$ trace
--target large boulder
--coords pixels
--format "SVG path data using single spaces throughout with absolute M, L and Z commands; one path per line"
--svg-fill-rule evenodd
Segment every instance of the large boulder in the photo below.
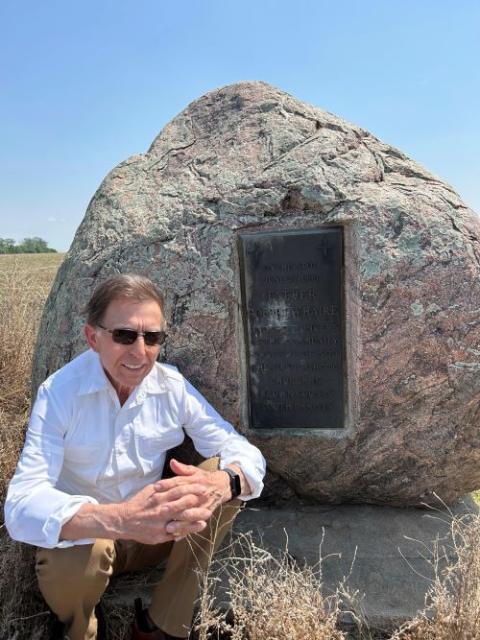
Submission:
M 464 205 L 454 190 L 403 154 L 361 129 L 262 82 L 247 82 L 212 91 L 190 105 L 162 130 L 147 153 L 128 158 L 109 173 L 93 198 L 56 279 L 44 312 L 35 358 L 34 386 L 84 348 L 81 310 L 97 283 L 111 274 L 128 271 L 145 273 L 165 292 L 169 337 L 161 357 L 178 366 L 223 415 L 263 449 L 270 469 L 265 497 L 275 501 L 367 502 L 415 506 L 435 500 L 434 492 L 447 503 L 480 485 L 479 409 L 480 391 L 480 225 L 477 216 Z M 246 388 L 238 279 L 237 232 L 246 229 L 299 229 L 333 225 L 344 226 L 350 240 L 346 243 L 347 351 L 350 425 L 342 430 L 297 434 L 289 432 L 261 433 L 249 430 L 245 420 Z

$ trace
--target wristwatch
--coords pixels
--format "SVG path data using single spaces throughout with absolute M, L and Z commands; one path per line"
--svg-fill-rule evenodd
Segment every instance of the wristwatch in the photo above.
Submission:
M 234 471 L 227 467 L 223 469 L 229 476 L 230 478 L 231 500 L 235 498 L 241 494 L 241 483 L 240 476 Z

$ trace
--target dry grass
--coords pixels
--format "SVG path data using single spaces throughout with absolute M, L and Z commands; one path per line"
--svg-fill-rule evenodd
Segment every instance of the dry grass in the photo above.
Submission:
M 0 387 L 2 391 L 0 398 L 0 499 L 3 498 L 6 485 L 13 472 L 23 440 L 23 434 L 30 406 L 30 388 L 31 368 L 34 346 L 42 309 L 56 272 L 63 258 L 63 254 L 41 254 L 23 255 L 0 255 Z
M 442 570 L 438 569 L 446 554 L 439 544 L 433 545 L 431 562 L 435 570 L 435 578 L 428 596 L 428 602 L 425 611 L 392 636 L 392 640 L 480 640 L 480 516 L 470 516 L 462 519 L 453 518 L 451 523 L 452 537 L 457 562 Z
M 204 578 L 199 610 L 195 627 L 199 640 L 228 637 L 232 640 L 263 640 L 267 639 L 284 640 L 345 640 L 348 636 L 338 628 L 344 591 L 339 590 L 330 597 L 323 597 L 321 587 L 321 565 L 317 568 L 299 566 L 286 549 L 276 557 L 255 543 L 251 536 L 247 535 L 236 539 L 234 545 L 225 552 L 222 560 L 217 560 Z M 217 605 L 218 587 L 222 580 L 228 584 L 226 592 L 230 607 L 229 616 L 225 615 L 224 608 Z
M 321 564 L 318 571 L 310 567 L 300 567 L 289 555 L 287 549 L 278 559 L 259 547 L 248 536 L 240 541 L 240 548 L 219 563 L 220 571 L 228 575 L 228 596 L 231 606 L 232 617 L 227 619 L 221 607 L 216 606 L 215 591 L 221 581 L 217 572 L 212 571 L 205 579 L 196 626 L 200 640 L 210 640 L 227 637 L 231 640 L 339 640 L 348 638 L 365 639 L 374 637 L 358 613 L 361 609 L 358 594 L 350 594 L 342 583 L 335 594 L 326 599 L 321 592 Z M 438 540 L 425 550 L 426 557 L 430 556 L 434 577 L 427 598 L 425 610 L 390 636 L 390 640 L 480 640 L 480 516 L 474 514 L 460 518 L 451 516 L 450 548 L 445 548 Z M 344 627 L 345 611 L 350 622 L 348 634 L 340 630 Z M 452 556 L 457 560 L 451 564 Z
M 45 630 L 48 616 L 37 587 L 33 569 L 34 561 L 34 548 L 11 541 L 6 532 L 2 528 L 0 539 L 0 636 L 3 640 L 46 640 Z
M 61 254 L 36 254 L 30 255 L 0 255 L 0 387 L 2 391 L 0 398 L 0 500 L 2 504 L 8 481 L 13 473 L 23 441 L 30 405 L 30 385 L 32 356 L 42 309 L 53 279 L 63 257 Z M 44 638 L 42 623 L 45 619 L 44 607 L 38 596 L 32 569 L 33 549 L 10 541 L 2 525 L 0 529 L 0 638 L 25 639 Z

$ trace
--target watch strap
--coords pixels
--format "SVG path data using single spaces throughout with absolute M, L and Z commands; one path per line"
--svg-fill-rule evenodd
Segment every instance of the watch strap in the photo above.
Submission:
M 231 500 L 237 497 L 241 494 L 241 485 L 240 476 L 233 470 L 227 467 L 223 469 L 229 476 L 230 478 Z

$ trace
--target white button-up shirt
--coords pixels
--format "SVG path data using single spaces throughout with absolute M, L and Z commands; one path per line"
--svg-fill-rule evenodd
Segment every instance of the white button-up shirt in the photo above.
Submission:
M 220 454 L 220 469 L 234 462 L 240 466 L 252 490 L 245 500 L 259 496 L 263 487 L 265 461 L 259 450 L 252 445 L 215 411 L 194 387 L 172 366 L 156 363 L 150 372 L 122 406 L 114 389 L 104 372 L 97 354 L 89 349 L 48 378 L 40 387 L 31 415 L 24 448 L 14 476 L 9 486 L 5 506 L 5 523 L 12 538 L 37 546 L 49 548 L 91 543 L 90 539 L 59 541 L 62 526 L 86 503 L 98 504 L 124 501 L 148 484 L 161 479 L 167 451 L 184 441 L 184 431 L 191 437 L 198 452 L 206 458 Z

